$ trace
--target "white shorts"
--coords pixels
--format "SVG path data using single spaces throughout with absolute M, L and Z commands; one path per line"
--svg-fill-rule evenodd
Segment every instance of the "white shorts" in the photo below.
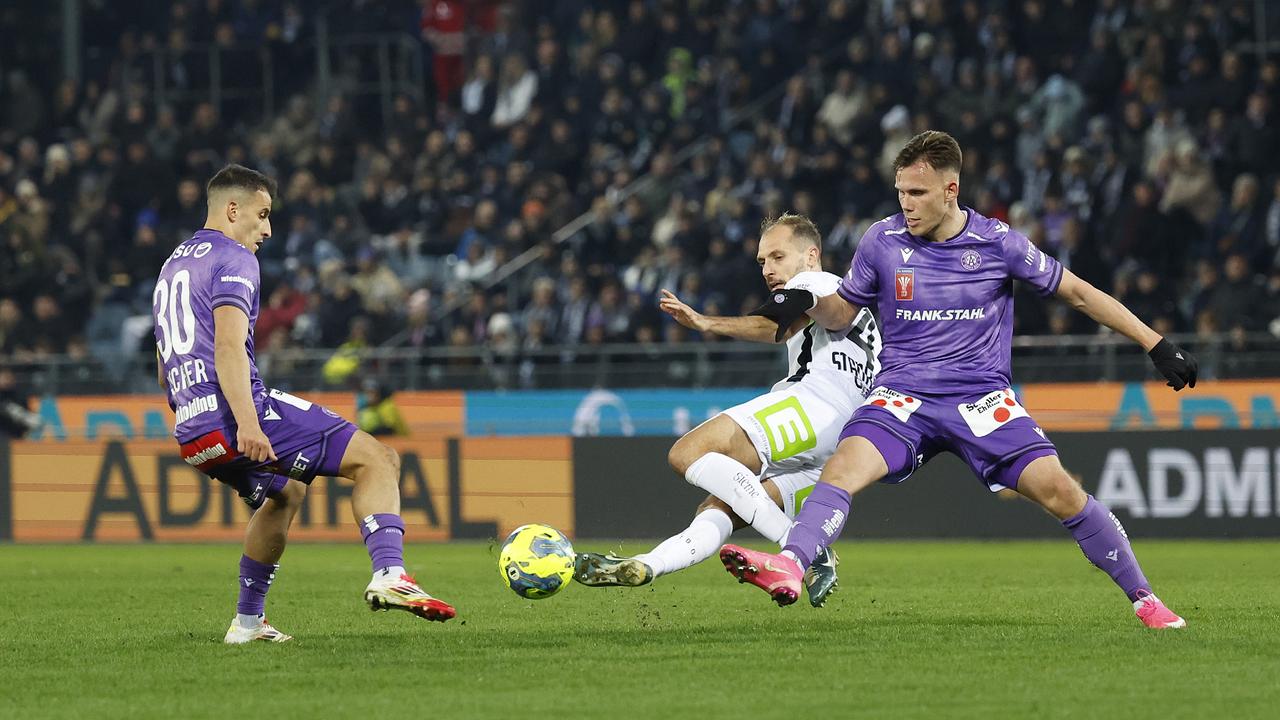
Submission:
M 778 489 L 783 502 L 782 508 L 788 517 L 794 518 L 804 500 L 810 493 L 818 481 L 822 471 L 822 467 L 813 467 L 799 470 L 789 473 L 766 476 Z
M 787 513 L 793 516 L 799 505 L 795 497 L 798 492 L 802 498 L 817 481 L 826 462 L 834 452 L 841 432 L 862 397 L 843 399 L 833 402 L 816 388 L 800 382 L 725 410 L 724 414 L 744 429 L 756 450 L 762 465 L 761 478 L 770 478 L 781 491 Z

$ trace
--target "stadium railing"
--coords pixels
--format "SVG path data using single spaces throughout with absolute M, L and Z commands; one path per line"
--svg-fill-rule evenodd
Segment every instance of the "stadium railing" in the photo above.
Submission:
M 273 386 L 298 391 L 354 389 L 370 378 L 393 390 L 459 389 L 464 390 L 503 389 L 768 387 L 785 374 L 785 359 L 780 347 L 740 342 L 641 343 L 550 346 L 537 349 L 501 349 L 488 346 L 431 348 L 378 347 L 340 352 L 330 349 L 283 349 L 258 352 L 258 363 L 264 379 Z M 1015 336 L 1013 356 L 1015 382 L 1043 382 L 1138 381 L 1155 377 L 1146 354 L 1127 340 L 1113 335 Z M 156 391 L 154 359 L 148 354 L 114 356 L 100 354 L 83 358 L 60 356 L 40 359 L 0 358 L 0 363 L 13 368 L 24 387 L 34 394 L 105 394 Z M 1211 336 L 1175 335 L 1169 337 L 1198 356 L 1203 380 L 1280 377 L 1280 338 L 1264 333 L 1236 336 L 1225 333 Z

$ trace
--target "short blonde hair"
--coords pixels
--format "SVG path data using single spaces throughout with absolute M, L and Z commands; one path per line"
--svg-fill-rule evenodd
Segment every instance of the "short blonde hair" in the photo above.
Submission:
M 771 229 L 780 226 L 790 229 L 795 240 L 809 244 L 821 250 L 821 233 L 811 219 L 804 215 L 786 212 L 775 218 L 767 218 L 761 223 L 760 230 L 761 237 Z

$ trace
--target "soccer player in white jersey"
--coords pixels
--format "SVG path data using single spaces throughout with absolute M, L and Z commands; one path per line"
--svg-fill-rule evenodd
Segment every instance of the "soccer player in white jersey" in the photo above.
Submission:
M 1182 628 L 1186 623 L 1154 595 L 1119 521 L 1065 472 L 1053 444 L 1018 401 L 1011 388 L 1012 280 L 1026 282 L 1043 295 L 1053 295 L 1142 347 L 1173 390 L 1196 386 L 1196 359 L 1155 332 L 1118 301 L 1071 273 L 1017 230 L 958 204 L 961 150 L 950 134 L 930 130 L 910 139 L 894 161 L 900 212 L 870 226 L 837 293 L 819 298 L 801 289 L 776 292 L 768 314 L 786 328 L 807 314 L 824 327 L 840 328 L 871 304 L 877 306 L 884 335 L 883 368 L 868 399 L 852 415 L 820 480 L 787 536 L 782 554 L 769 554 L 729 545 L 720 552 L 723 563 L 739 579 L 765 589 L 779 605 L 794 603 L 804 572 L 816 552 L 839 536 L 849 512 L 852 495 L 878 481 L 899 482 L 941 451 L 957 454 L 989 489 L 1012 488 L 1058 518 L 1091 562 L 1106 573 L 1127 596 L 1140 622 L 1151 628 Z
M 710 493 L 687 528 L 644 554 L 627 558 L 589 553 L 580 553 L 574 578 L 590 586 L 640 586 L 659 576 L 679 571 L 711 557 L 735 529 L 750 525 L 771 542 L 780 542 L 836 445 L 841 428 L 869 390 L 878 368 L 879 335 L 872 314 L 865 310 L 837 329 L 827 330 L 802 317 L 785 329 L 764 316 L 710 317 L 702 315 L 665 290 L 659 306 L 687 328 L 750 341 L 773 343 L 787 341 L 789 374 L 764 395 L 727 410 L 695 428 L 675 443 L 668 456 L 672 469 L 692 484 Z M 835 293 L 841 278 L 821 270 L 821 234 L 808 217 L 786 214 L 763 224 L 757 259 L 770 292 L 799 287 L 819 296 Z M 836 585 L 834 552 L 828 551 L 828 558 L 818 558 L 805 578 L 812 605 L 819 608 Z

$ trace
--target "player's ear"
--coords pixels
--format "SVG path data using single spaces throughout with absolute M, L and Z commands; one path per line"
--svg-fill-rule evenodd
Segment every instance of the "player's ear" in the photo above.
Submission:
M 233 222 L 237 219 L 238 213 L 238 203 L 231 199 L 226 206 L 226 214 L 228 221 Z

